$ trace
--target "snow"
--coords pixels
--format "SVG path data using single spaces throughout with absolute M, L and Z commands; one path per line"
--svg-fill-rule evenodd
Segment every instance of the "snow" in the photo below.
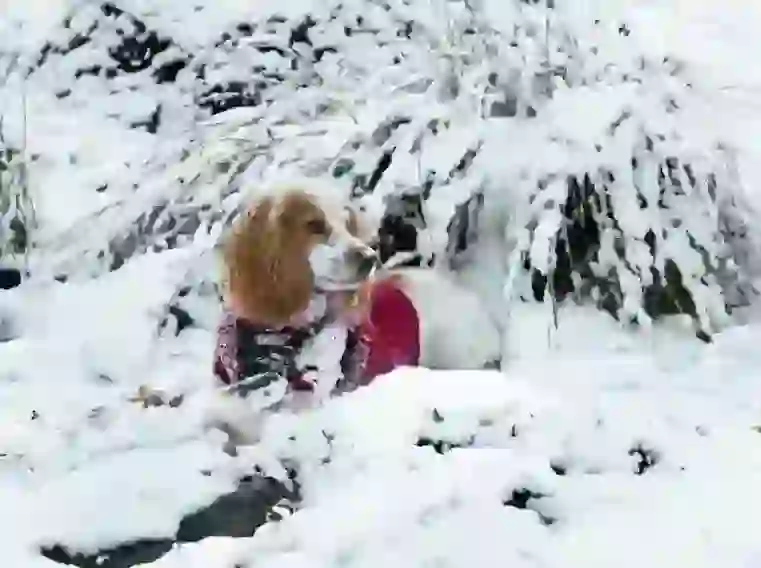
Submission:
M 263 418 L 228 397 L 211 381 L 210 364 L 217 301 L 198 297 L 200 324 L 175 337 L 157 329 L 166 307 L 211 242 L 196 232 L 193 246 L 136 255 L 117 271 L 75 274 L 65 284 L 40 278 L 0 294 L 0 322 L 10 321 L 14 339 L 0 341 L 0 551 L 7 567 L 59 567 L 39 555 L 39 547 L 63 543 L 72 551 L 90 553 L 136 539 L 173 537 L 182 518 L 232 490 L 238 478 L 257 467 L 284 480 L 283 464 L 297 464 L 304 502 L 300 510 L 244 539 L 216 537 L 179 546 L 143 568 L 258 567 L 461 567 L 499 564 L 530 568 L 686 567 L 761 568 L 757 521 L 761 503 L 761 318 L 756 306 L 746 309 L 707 345 L 694 340 L 690 318 L 676 317 L 634 330 L 591 307 L 526 304 L 511 299 L 504 372 L 400 369 L 369 386 L 333 399 L 324 395 L 335 382 L 334 369 L 319 377 L 320 399 Z M 569 28 L 581 33 L 580 48 L 600 41 L 600 74 L 611 61 L 629 70 L 638 54 L 588 23 L 596 17 L 614 28 L 625 19 L 633 40 L 654 60 L 669 56 L 683 63 L 696 88 L 688 92 L 662 77 L 637 86 L 603 82 L 580 89 L 560 85 L 539 120 L 483 125 L 457 106 L 410 89 L 447 46 L 410 54 L 405 74 L 397 76 L 383 66 L 397 45 L 351 53 L 355 65 L 379 66 L 379 74 L 357 86 L 335 68 L 329 95 L 315 91 L 272 105 L 272 136 L 299 140 L 278 150 L 278 172 L 260 176 L 268 181 L 291 174 L 300 155 L 331 159 L 355 137 L 374 136 L 381 120 L 427 105 L 423 125 L 434 115 L 450 121 L 450 131 L 414 159 L 395 161 L 378 187 L 378 200 L 429 166 L 441 176 L 481 134 L 486 138 L 476 163 L 504 182 L 504 197 L 520 198 L 523 182 L 545 170 L 621 164 L 618 149 L 634 136 L 626 131 L 598 157 L 587 153 L 621 111 L 632 107 L 652 109 L 659 96 L 679 91 L 685 115 L 673 121 L 657 110 L 644 117 L 663 130 L 682 132 L 684 152 L 699 157 L 720 141 L 735 161 L 750 209 L 761 208 L 760 68 L 757 63 L 761 8 L 751 1 L 588 1 L 583 6 L 559 7 Z M 84 267 L 90 260 L 78 246 L 112 236 L 165 195 L 185 195 L 161 164 L 186 171 L 212 157 L 218 146 L 177 166 L 177 158 L 202 132 L 187 100 L 173 101 L 170 87 L 122 76 L 109 86 L 84 78 L 65 99 L 55 94 L 70 81 L 71 59 L 22 82 L 16 74 L 0 84 L 0 112 L 5 136 L 39 157 L 30 173 L 44 251 L 31 261 L 43 273 L 52 275 L 60 254 Z M 204 47 L 239 21 L 287 11 L 290 18 L 326 8 L 324 3 L 224 0 L 212 10 L 193 11 L 184 0 L 134 0 L 120 4 L 190 50 Z M 5 68 L 4 53 L 18 52 L 31 61 L 73 2 L 0 0 L 0 70 Z M 256 431 L 255 444 L 232 457 L 223 451 L 224 436 L 207 426 L 216 416 L 233 414 Z M 467 181 L 432 206 L 431 251 L 440 248 L 441 228 Z M 151 111 L 157 101 L 167 105 L 166 129 L 156 136 L 127 126 Z M 181 406 L 144 407 L 133 399 L 141 385 L 183 398 Z M 318 100 L 351 109 L 352 119 L 339 115 L 301 122 L 279 119 L 309 113 Z M 558 221 L 549 210 L 535 230 L 544 237 L 531 244 L 537 259 L 546 257 Z M 415 18 L 445 38 L 444 19 L 462 17 L 415 5 Z M 515 11 L 502 0 L 483 2 L 498 29 L 510 31 Z M 328 329 L 315 349 L 327 357 L 341 330 Z M 416 125 L 395 134 L 398 147 L 415 145 Z M 355 154 L 358 167 L 374 168 L 377 156 Z M 641 217 L 623 218 L 632 233 L 642 234 Z M 456 307 L 442 304 L 440 314 L 458 325 Z M 235 115 L 241 123 L 258 118 L 256 110 Z M 511 223 L 527 218 L 526 210 L 509 211 Z M 495 263 L 489 255 L 482 272 L 492 279 Z M 366 11 L 368 20 L 385 18 L 376 6 Z M 105 209 L 114 214 L 95 221 L 90 214 Z M 394 1 L 401 17 L 414 8 Z M 526 506 L 516 506 L 525 491 L 531 492 Z
M 214 396 L 197 377 L 194 389 L 180 380 L 165 382 L 192 393 L 181 407 L 144 409 L 125 399 L 139 378 L 115 374 L 115 384 L 96 384 L 78 357 L 62 355 L 88 342 L 122 357 L 139 355 L 93 322 L 93 296 L 85 303 L 78 288 L 60 286 L 48 328 L 39 325 L 38 305 L 19 304 L 28 339 L 3 344 L 2 447 L 2 547 L 26 567 L 35 545 L 65 542 L 78 551 L 92 551 L 136 537 L 171 537 L 181 517 L 229 490 L 244 462 L 265 464 L 274 457 L 298 460 L 303 477 L 304 509 L 280 523 L 262 528 L 253 539 L 240 542 L 211 541 L 180 547 L 149 566 L 233 565 L 234 559 L 246 559 L 252 566 L 419 565 L 462 566 L 497 558 L 528 566 L 608 566 L 612 562 L 633 566 L 641 560 L 625 551 L 644 546 L 652 565 L 745 566 L 758 551 L 754 519 L 761 502 L 753 487 L 761 481 L 761 444 L 753 426 L 761 421 L 759 324 L 736 327 L 707 348 L 686 337 L 677 324 L 637 335 L 621 330 L 607 315 L 585 308 L 562 310 L 557 331 L 542 310 L 528 306 L 513 313 L 521 332 L 512 334 L 514 356 L 506 373 L 400 369 L 371 386 L 310 409 L 273 416 L 266 424 L 255 452 L 235 459 L 221 453 L 219 439 L 203 430 L 203 408 Z M 131 344 L 145 331 L 139 315 L 150 311 L 159 266 L 173 266 L 170 252 L 112 274 L 112 282 L 103 281 L 103 305 L 130 301 L 107 318 Z M 525 488 L 542 495 L 527 511 L 503 506 L 512 492 Z M 641 477 L 633 474 L 638 459 L 629 452 L 639 445 L 656 453 L 658 463 Z M 473 445 L 441 455 L 414 444 L 421 438 Z M 151 375 L 172 374 L 172 366 L 165 361 Z M 565 476 L 554 475 L 549 465 L 565 467 Z M 147 288 L 136 286 L 133 278 L 139 274 Z M 102 407 L 99 417 L 88 417 L 94 407 Z M 542 517 L 556 520 L 545 527 Z

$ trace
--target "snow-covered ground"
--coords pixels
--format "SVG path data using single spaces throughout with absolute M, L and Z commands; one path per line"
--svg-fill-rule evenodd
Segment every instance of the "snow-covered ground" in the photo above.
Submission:
M 753 429 L 761 423 L 759 324 L 732 329 L 707 348 L 668 326 L 638 338 L 621 331 L 606 315 L 582 309 L 563 311 L 558 331 L 553 331 L 546 313 L 531 307 L 515 312 L 514 358 L 505 374 L 401 370 L 373 385 L 301 415 L 280 415 L 268 425 L 261 444 L 235 458 L 222 454 L 219 437 L 202 432 L 202 407 L 214 394 L 206 385 L 211 334 L 199 331 L 170 346 L 149 345 L 151 304 L 173 266 L 170 253 L 129 264 L 123 272 L 80 288 L 65 284 L 51 290 L 19 290 L 11 299 L 29 318 L 24 338 L 2 345 L 2 526 L 2 551 L 9 566 L 35 566 L 34 547 L 63 541 L 76 550 L 90 552 L 137 538 L 172 537 L 181 517 L 232 489 L 237 477 L 257 464 L 272 475 L 280 475 L 275 456 L 299 461 L 305 509 L 279 523 L 263 527 L 253 539 L 213 539 L 180 547 L 150 566 L 290 566 L 465 566 L 507 562 L 520 566 L 638 566 L 644 559 L 653 566 L 755 567 L 761 560 L 755 520 L 761 504 L 761 433 Z M 126 400 L 142 382 L 188 396 L 181 407 L 145 409 Z M 441 454 L 415 444 L 420 438 L 445 441 L 456 447 Z M 118 378 L 117 385 L 93 382 L 87 366 Z M 525 490 L 532 492 L 524 510 L 507 504 Z M 102 312 L 104 298 L 113 310 Z
M 34 281 L 0 295 L 0 314 L 12 318 L 18 338 L 0 344 L 0 557 L 7 568 L 59 567 L 39 554 L 39 547 L 64 543 L 74 552 L 90 553 L 139 539 L 173 537 L 182 518 L 234 489 L 237 479 L 256 468 L 285 480 L 283 461 L 297 464 L 304 504 L 296 514 L 265 525 L 251 538 L 213 538 L 176 547 L 150 568 L 329 568 L 510 566 L 532 568 L 684 567 L 761 568 L 761 541 L 756 523 L 761 504 L 761 321 L 753 308 L 709 345 L 698 342 L 677 318 L 635 334 L 593 308 L 564 307 L 555 328 L 549 306 L 517 303 L 511 310 L 505 373 L 402 369 L 364 388 L 307 411 L 277 415 L 265 425 L 261 443 L 232 457 L 223 452 L 221 435 L 205 429 L 206 409 L 221 396 L 210 377 L 215 305 L 198 306 L 203 321 L 177 336 L 158 334 L 156 325 L 169 298 L 183 282 L 195 252 L 187 248 L 135 256 L 122 268 L 93 279 L 75 278 L 65 283 Z M 102 193 L 91 189 L 117 180 L 126 187 L 151 170 L 144 163 L 175 155 L 192 117 L 180 104 L 171 119 L 178 130 L 157 138 L 107 116 L 142 112 L 140 92 L 100 93 L 94 83 L 61 100 L 54 95 L 61 78 L 50 72 L 34 79 L 35 90 L 25 93 L 26 112 L 5 112 L 20 104 L 21 82 L 0 89 L 0 109 L 12 131 L 25 113 L 27 152 L 43 156 L 31 175 L 46 247 L 88 214 L 123 198 L 128 190 Z M 742 184 L 752 202 L 761 204 L 761 65 L 758 60 L 761 8 L 748 1 L 717 2 L 688 0 L 614 2 L 603 0 L 565 9 L 579 24 L 597 16 L 626 19 L 633 37 L 653 56 L 675 55 L 686 63 L 699 95 L 688 98 L 697 118 L 688 136 L 720 137 L 733 143 Z M 125 1 L 136 11 L 157 5 L 153 17 L 187 47 L 202 43 L 230 23 L 266 10 L 270 2 L 218 1 L 215 21 L 195 21 L 178 7 L 184 0 Z M 0 0 L 0 47 L 31 54 L 58 20 L 68 2 Z M 185 397 L 181 406 L 148 408 L 131 401 L 141 384 Z M 288 1 L 288 10 L 308 10 L 308 3 Z M 584 119 L 577 116 L 565 126 L 583 129 Z M 159 84 L 149 98 L 166 96 Z

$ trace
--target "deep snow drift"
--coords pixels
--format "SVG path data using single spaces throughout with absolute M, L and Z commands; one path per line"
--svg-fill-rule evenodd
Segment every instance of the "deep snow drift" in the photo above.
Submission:
M 276 12 L 294 20 L 334 4 L 315 2 L 198 2 L 198 11 L 182 0 L 125 1 L 114 4 L 174 41 L 149 63 L 108 59 L 108 53 L 136 23 L 125 16 L 103 25 L 103 8 L 78 1 L 0 1 L 0 74 L 0 112 L 5 140 L 29 157 L 29 184 L 35 201 L 39 250 L 25 259 L 36 277 L 0 296 L 0 545 L 4 565 L 15 568 L 59 566 L 39 554 L 40 547 L 62 544 L 85 555 L 136 540 L 174 538 L 183 518 L 230 492 L 240 478 L 255 471 L 288 483 L 287 467 L 297 469 L 302 501 L 296 513 L 263 525 L 252 538 L 213 538 L 178 546 L 146 567 L 461 567 L 496 564 L 535 567 L 761 567 L 756 514 L 761 505 L 761 323 L 753 306 L 737 311 L 708 345 L 696 340 L 688 317 L 675 317 L 631 331 L 597 308 L 524 302 L 511 294 L 503 372 L 437 372 L 404 368 L 370 386 L 302 412 L 281 414 L 266 423 L 261 443 L 232 457 L 223 452 L 223 436 L 204 429 L 205 411 L 221 397 L 209 373 L 217 299 L 198 282 L 214 271 L 213 238 L 242 198 L 222 191 L 227 173 L 241 164 L 232 159 L 214 175 L 198 175 L 228 150 L 202 122 L 213 105 L 244 107 L 231 126 L 256 119 L 270 123 L 244 131 L 253 147 L 285 140 L 264 159 L 246 163 L 249 179 L 271 178 L 310 157 L 312 166 L 349 151 L 356 170 L 371 175 L 384 146 L 368 144 L 387 114 L 423 112 L 413 97 L 426 88 L 444 46 L 415 51 L 370 8 L 365 25 L 379 27 L 380 48 L 363 32 L 352 35 L 353 54 L 328 85 L 299 89 L 314 69 L 290 68 L 288 30 L 276 21 L 252 42 L 267 43 L 267 51 L 226 51 L 216 39 L 245 21 L 260 21 Z M 477 137 L 485 143 L 476 163 L 489 175 L 515 181 L 505 199 L 521 201 L 520 173 L 590 157 L 582 151 L 543 153 L 542 135 L 594 143 L 627 100 L 644 103 L 627 89 L 604 84 L 614 64 L 633 71 L 637 55 L 678 60 L 693 86 L 688 93 L 656 74 L 656 95 L 678 93 L 684 114 L 673 122 L 682 134 L 680 150 L 699 157 L 719 139 L 731 148 L 736 184 L 749 205 L 758 206 L 761 68 L 756 49 L 761 9 L 750 2 L 671 2 L 591 2 L 561 10 L 565 25 L 580 34 L 582 44 L 602 43 L 601 69 L 575 69 L 581 79 L 600 76 L 603 84 L 566 93 L 547 102 L 539 123 L 507 123 L 501 129 L 471 117 L 463 100 L 432 110 L 450 130 L 416 158 L 394 160 L 377 189 L 386 194 L 427 167 L 448 172 Z M 183 231 L 173 246 L 144 253 L 123 236 L 132 228 L 171 222 L 149 218 L 163 195 L 172 204 L 172 227 L 184 226 L 186 210 L 214 209 Z M 433 179 L 439 196 L 418 248 L 439 253 L 448 215 L 475 181 Z M 144 408 L 132 400 L 141 384 L 184 398 L 181 405 Z M 642 50 L 634 54 L 592 27 L 593 20 L 626 23 L 626 37 Z M 495 267 L 490 256 L 468 278 L 491 293 Z M 435 1 L 410 14 L 434 27 L 448 18 Z M 116 271 L 97 255 L 110 241 L 127 261 Z M 382 66 L 400 44 L 409 67 L 395 74 Z M 267 88 L 234 85 L 253 66 Z M 418 143 L 413 127 L 395 132 L 394 144 L 412 146 Z M 53 43 L 38 71 L 24 79 L 15 70 L 35 67 L 46 40 Z M 192 326 L 166 314 L 172 301 L 192 315 Z M 359 81 L 362 68 L 385 68 L 376 83 Z M 378 96 L 388 85 L 413 94 L 387 101 Z M 462 67 L 467 85 L 480 89 L 479 74 Z M 75 6 L 78 14 L 63 32 L 59 24 Z M 322 106 L 347 110 L 351 118 L 321 111 Z M 205 67 L 203 76 L 194 68 L 177 68 L 186 60 Z M 500 3 L 484 2 L 496 22 Z M 190 281 L 194 292 L 178 298 Z M 52 280 L 65 270 L 67 282 Z

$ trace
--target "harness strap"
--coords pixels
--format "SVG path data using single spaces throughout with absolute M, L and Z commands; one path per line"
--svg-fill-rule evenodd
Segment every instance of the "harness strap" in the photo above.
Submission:
M 285 379 L 293 390 L 313 390 L 312 383 L 304 379 L 304 375 L 310 368 L 298 368 L 297 357 L 307 342 L 314 338 L 336 319 L 329 311 L 307 327 L 301 328 L 288 327 L 281 329 L 275 329 L 258 326 L 244 319 L 237 318 L 230 314 L 223 319 L 218 330 L 218 343 L 214 366 L 215 375 L 233 391 L 245 397 L 252 391 L 266 389 L 279 380 Z
M 304 346 L 306 342 L 318 335 L 331 323 L 335 322 L 335 319 L 332 314 L 327 313 L 305 328 L 293 328 L 289 333 L 289 340 L 288 342 L 295 350 L 300 351 Z
M 285 380 L 290 388 L 297 391 L 314 391 L 314 384 L 304 377 L 309 370 L 318 370 L 312 366 L 300 368 L 297 361 L 298 356 L 308 342 L 317 336 L 328 326 L 337 320 L 337 316 L 330 302 L 331 291 L 315 288 L 314 293 L 327 299 L 324 314 L 305 327 L 288 327 L 277 329 L 258 326 L 247 320 L 238 318 L 228 312 L 218 328 L 218 343 L 213 372 L 230 390 L 244 397 L 255 391 L 261 391 L 266 399 L 271 393 L 283 391 L 284 387 L 277 382 Z M 350 330 L 341 363 L 346 383 L 354 382 L 364 366 L 367 354 L 365 334 Z

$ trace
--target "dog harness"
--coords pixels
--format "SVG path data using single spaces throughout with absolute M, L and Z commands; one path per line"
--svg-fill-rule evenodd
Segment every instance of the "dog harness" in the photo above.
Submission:
M 298 362 L 298 357 L 306 345 L 327 326 L 335 321 L 335 316 L 330 309 L 328 300 L 321 316 L 302 327 L 290 326 L 279 328 L 272 328 L 255 324 L 230 312 L 225 312 L 217 330 L 217 343 L 213 370 L 217 378 L 234 392 L 245 397 L 253 391 L 265 390 L 279 382 L 285 380 L 289 389 L 299 391 L 312 391 L 315 385 L 305 377 L 306 372 L 318 370 L 310 367 L 300 368 Z M 341 365 L 346 382 L 352 382 L 359 373 L 365 357 L 366 349 L 359 329 L 349 329 Z
M 309 341 L 336 319 L 328 308 L 327 312 L 305 327 L 287 327 L 276 329 L 260 326 L 227 312 L 218 326 L 218 338 L 213 371 L 220 381 L 229 386 L 231 391 L 246 397 L 253 391 L 262 392 L 266 397 L 276 384 L 285 380 L 289 389 L 297 391 L 313 391 L 314 385 L 304 375 L 317 369 L 299 368 L 298 355 Z M 401 366 L 417 366 L 420 358 L 419 321 L 413 303 L 393 281 L 383 281 L 373 287 L 369 317 L 357 327 L 349 330 L 341 363 L 344 379 L 338 386 L 339 390 L 349 390 L 356 386 L 369 383 L 376 377 Z

